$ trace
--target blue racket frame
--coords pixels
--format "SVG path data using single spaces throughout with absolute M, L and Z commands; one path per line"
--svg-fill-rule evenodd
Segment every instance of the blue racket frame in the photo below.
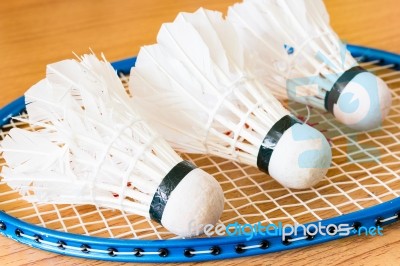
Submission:
M 282 239 L 281 235 L 274 236 L 256 235 L 250 241 L 246 240 L 247 236 L 233 236 L 206 238 L 171 240 L 113 239 L 87 236 L 56 231 L 30 224 L 13 217 L 4 212 L 0 212 L 0 234 L 4 235 L 21 243 L 40 249 L 60 254 L 90 259 L 127 262 L 182 262 L 215 260 L 257 255 L 298 248 L 334 240 L 345 237 L 344 235 L 322 235 L 321 233 L 301 239 Z M 360 226 L 368 228 L 375 226 L 385 226 L 396 221 L 400 220 L 400 198 L 396 198 L 387 202 L 365 209 L 326 220 L 309 223 L 317 225 L 319 223 L 324 226 L 331 225 L 347 224 L 352 227 L 349 236 L 358 234 Z M 389 52 L 360 46 L 348 45 L 350 51 L 354 57 L 361 57 L 365 60 L 380 60 L 378 64 L 394 64 L 394 69 L 400 69 L 400 56 Z M 0 126 L 9 123 L 12 117 L 17 115 L 25 110 L 24 98 L 20 97 L 0 110 Z M 120 73 L 128 74 L 136 62 L 136 58 L 130 58 L 113 63 L 113 67 Z M 301 226 L 296 235 L 301 236 L 305 235 Z

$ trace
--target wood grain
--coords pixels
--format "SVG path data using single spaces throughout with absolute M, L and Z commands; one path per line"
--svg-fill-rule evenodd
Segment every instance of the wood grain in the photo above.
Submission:
M 136 55 L 141 45 L 153 43 L 161 23 L 172 20 L 179 11 L 193 11 L 201 6 L 212 9 L 225 11 L 227 6 L 236 0 L 210 1 L 191 0 L 107 1 L 84 0 L 86 1 L 17 0 L 19 1 L 0 1 L 0 107 L 24 93 L 25 90 L 44 76 L 45 66 L 49 63 L 72 57 L 71 50 L 79 54 L 88 52 L 90 47 L 97 53 L 104 52 L 109 60 L 112 61 Z M 315 265 L 319 264 L 328 265 L 344 264 L 353 265 L 396 265 L 400 260 L 400 223 L 384 228 L 384 237 L 353 237 L 312 247 L 260 256 L 212 262 L 208 264 L 223 265 L 257 264 L 264 265 Z M 332 25 L 339 35 L 349 43 L 371 46 L 400 53 L 400 29 L 399 25 L 400 11 L 397 0 L 363 1 L 327 0 L 326 4 L 331 15 Z M 0 241 L 0 253 L 1 265 L 109 265 L 109 262 L 93 261 L 66 257 L 30 248 L 2 237 Z

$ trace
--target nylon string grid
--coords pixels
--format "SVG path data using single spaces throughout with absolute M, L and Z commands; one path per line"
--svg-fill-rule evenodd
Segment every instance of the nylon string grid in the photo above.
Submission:
M 322 131 L 331 143 L 333 156 L 333 162 L 326 177 L 314 187 L 306 190 L 293 190 L 285 188 L 268 176 L 253 167 L 206 155 L 181 154 L 182 158 L 193 162 L 201 168 L 214 176 L 219 182 L 224 191 L 225 201 L 224 211 L 219 222 L 226 225 L 237 222 L 241 224 L 254 224 L 260 222 L 264 225 L 273 223 L 292 224 L 318 221 L 363 209 L 399 197 L 400 191 L 400 134 L 399 130 L 400 120 L 400 71 L 392 71 L 393 64 L 379 65 L 377 60 L 363 62 L 363 58 L 359 58 L 361 66 L 383 78 L 391 88 L 393 99 L 391 110 L 381 128 L 367 133 L 353 131 L 335 121 L 332 115 L 312 108 L 307 122 Z M 75 205 L 33 204 L 26 201 L 15 191 L 11 190 L 0 178 L 0 209 L 19 219 L 45 228 L 77 234 L 110 238 L 143 239 L 170 239 L 175 237 L 158 224 L 139 216 L 89 205 Z M 14 119 L 0 129 L 0 141 L 12 127 L 35 129 Z M 302 120 L 308 115 L 308 109 L 302 105 L 289 103 L 288 108 Z M 0 155 L 0 168 L 6 163 Z M 127 86 L 127 77 L 122 77 L 123 82 Z

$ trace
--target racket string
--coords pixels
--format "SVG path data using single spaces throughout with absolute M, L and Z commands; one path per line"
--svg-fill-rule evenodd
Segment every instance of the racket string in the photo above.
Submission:
M 400 219 L 400 212 L 390 217 L 386 218 L 379 218 L 377 219 L 377 223 L 384 223 L 394 220 Z
M 253 224 L 261 220 L 269 224 L 280 222 L 295 224 L 321 220 L 367 208 L 400 196 L 400 170 L 399 155 L 396 151 L 400 140 L 400 136 L 396 129 L 399 119 L 400 88 L 399 71 L 391 71 L 384 67 L 374 68 L 383 61 L 379 60 L 363 66 L 374 70 L 391 85 L 394 98 L 392 109 L 381 130 L 363 134 L 347 131 L 343 125 L 336 124 L 330 116 L 313 108 L 309 118 L 311 123 L 317 122 L 316 129 L 327 127 L 326 136 L 332 140 L 334 153 L 334 165 L 324 180 L 316 187 L 306 191 L 292 191 L 279 186 L 273 180 L 249 167 L 205 155 L 183 155 L 188 159 L 215 176 L 225 190 L 226 203 L 224 212 L 220 222 L 225 224 L 237 222 Z M 116 238 L 153 239 L 171 239 L 173 236 L 160 226 L 140 217 L 122 212 L 87 206 L 69 205 L 55 205 L 29 204 L 10 190 L 0 179 L 0 194 L 2 198 L 0 209 L 22 220 L 44 227 L 70 233 Z M 0 129 L 0 140 L 6 136 L 8 130 L 15 127 L 36 130 L 21 122 L 14 120 Z M 295 113 L 308 114 L 307 107 L 295 105 L 290 108 Z M 376 220 L 382 223 L 390 222 L 398 216 L 394 216 Z M 196 250 L 194 254 L 206 253 L 210 250 Z M 6 164 L 0 155 L 0 168 Z M 375 152 L 381 153 L 381 160 L 377 160 Z M 364 156 L 363 162 L 356 156 Z
M 304 240 L 309 239 L 309 236 L 305 235 L 307 236 L 305 236 L 294 238 L 287 238 L 284 240 L 284 244 L 286 242 L 290 242 L 288 243 L 287 244 L 301 240 Z

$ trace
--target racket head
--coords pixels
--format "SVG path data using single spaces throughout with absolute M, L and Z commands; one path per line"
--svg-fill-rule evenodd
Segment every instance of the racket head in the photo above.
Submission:
M 255 169 L 213 157 L 181 154 L 185 159 L 189 159 L 213 174 L 221 183 L 229 203 L 221 220 L 225 224 L 237 222 L 255 223 L 268 215 L 268 223 L 279 223 L 279 219 L 286 224 L 298 222 L 307 226 L 311 224 L 324 226 L 346 224 L 353 228 L 348 235 L 330 235 L 318 233 L 313 236 L 305 233 L 302 227 L 297 228 L 297 237 L 286 238 L 272 233 L 268 235 L 258 234 L 251 237 L 245 232 L 238 236 L 215 236 L 208 238 L 174 239 L 159 226 L 149 222 L 148 227 L 152 230 L 162 232 L 151 235 L 119 235 L 116 239 L 111 236 L 105 237 L 95 233 L 98 228 L 90 232 L 77 233 L 77 230 L 54 229 L 51 225 L 46 228 L 32 223 L 22 215 L 9 215 L 15 213 L 11 209 L 0 213 L 0 233 L 17 241 L 37 248 L 61 254 L 93 259 L 128 262 L 180 262 L 214 260 L 256 255 L 301 247 L 338 239 L 350 235 L 358 234 L 359 227 L 383 226 L 400 219 L 400 200 L 398 196 L 400 192 L 400 165 L 389 161 L 384 161 L 380 170 L 396 176 L 381 181 L 391 191 L 385 192 L 367 189 L 369 193 L 379 193 L 378 198 L 369 202 L 360 197 L 350 197 L 348 205 L 343 205 L 343 209 L 335 206 L 333 198 L 338 189 L 342 189 L 343 195 L 349 197 L 353 188 L 349 185 L 346 191 L 339 185 L 335 186 L 334 181 L 343 177 L 332 174 L 324 183 L 309 191 L 311 195 L 319 195 L 332 205 L 326 209 L 322 208 L 321 213 L 312 210 L 302 216 L 301 206 L 312 207 L 312 201 L 300 191 L 287 190 Z M 374 66 L 389 66 L 388 69 L 399 70 L 400 56 L 371 48 L 350 45 L 348 48 L 352 54 L 363 62 L 373 62 Z M 334 127 L 333 139 L 334 149 L 343 150 L 346 146 L 341 139 L 341 135 L 351 139 L 358 134 L 351 132 L 343 133 L 343 127 L 335 123 L 332 117 L 325 118 L 326 114 L 316 111 L 314 119 L 322 121 L 316 127 Z M 20 126 L 12 122 L 12 117 L 22 114 L 25 109 L 24 97 L 21 97 L 0 110 L 0 127 Z M 135 61 L 135 57 L 113 63 L 114 68 L 121 74 L 128 74 Z M 390 114 L 385 130 L 391 129 L 400 119 L 400 115 L 394 111 Z M 358 182 L 358 188 L 363 188 L 362 177 L 358 171 L 349 172 L 355 176 L 348 180 Z M 305 115 L 306 108 L 294 104 L 289 107 L 300 116 Z M 349 162 L 344 162 L 337 156 L 336 166 L 343 170 L 347 169 Z M 261 200 L 256 197 L 265 194 L 275 196 L 275 200 Z M 393 111 L 399 104 L 398 91 L 394 91 Z M 271 210 L 278 207 L 287 214 L 285 218 Z M 290 213 L 293 198 L 297 200 L 297 210 Z M 387 135 L 398 141 L 398 135 L 388 130 Z M 390 152 L 396 158 L 399 149 L 395 146 Z M 59 219 L 63 219 L 62 208 L 56 210 Z M 360 142 L 374 138 L 373 134 L 367 138 L 360 136 Z M 234 185 L 229 185 L 228 176 L 233 176 Z M 113 211 L 109 211 L 105 218 L 113 216 Z M 121 219 L 129 221 L 125 216 L 121 214 Z M 104 210 L 95 210 L 104 215 Z M 0 191 L 3 196 L 9 192 Z M 286 205 L 279 200 L 288 201 Z M 370 165 L 371 170 L 377 165 Z M 246 203 L 239 203 L 242 199 Z M 357 139 L 352 141 L 357 144 Z M 270 208 L 264 212 L 264 208 Z M 251 197 L 255 193 L 255 198 Z

